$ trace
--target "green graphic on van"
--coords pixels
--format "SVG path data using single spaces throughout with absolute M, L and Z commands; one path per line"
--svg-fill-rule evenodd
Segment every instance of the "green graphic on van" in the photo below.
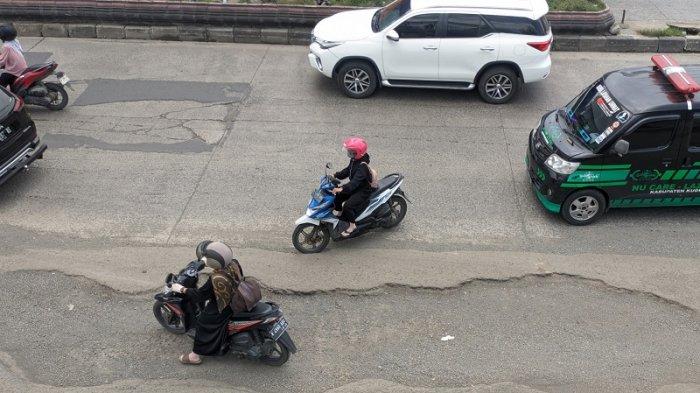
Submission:
M 546 179 L 546 175 L 544 171 L 540 168 L 538 167 L 536 168 L 537 172 L 537 176 L 540 180 L 544 182 Z
M 626 185 L 630 170 L 630 164 L 625 164 L 621 165 L 580 165 L 575 172 L 568 176 L 567 181 L 560 186 L 564 188 L 579 188 L 595 186 L 600 187 L 622 186 Z
M 638 170 L 634 171 L 630 174 L 630 178 L 635 181 L 653 181 L 657 180 L 662 177 L 662 172 L 658 170 L 652 170 L 647 169 L 643 170 Z
M 611 200 L 611 207 L 619 208 L 630 207 L 653 207 L 676 206 L 687 206 L 700 205 L 700 197 L 684 197 L 679 198 L 637 198 L 615 199 Z

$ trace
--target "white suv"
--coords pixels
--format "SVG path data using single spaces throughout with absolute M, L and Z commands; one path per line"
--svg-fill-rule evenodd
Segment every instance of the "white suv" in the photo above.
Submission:
M 517 93 L 521 84 L 543 80 L 548 76 L 551 66 L 550 49 L 552 38 L 550 26 L 545 16 L 549 10 L 546 0 L 397 0 L 382 8 L 355 10 L 338 13 L 319 22 L 314 29 L 308 57 L 311 65 L 326 76 L 336 79 L 338 85 L 347 96 L 354 98 L 365 98 L 374 93 L 380 83 L 385 86 L 471 90 L 477 87 L 482 98 L 489 103 L 499 104 L 509 102 Z

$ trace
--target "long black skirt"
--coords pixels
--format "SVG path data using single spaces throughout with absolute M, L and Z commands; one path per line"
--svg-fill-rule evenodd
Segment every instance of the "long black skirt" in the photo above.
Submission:
M 193 348 L 193 352 L 199 355 L 210 356 L 220 355 L 226 341 L 227 333 L 227 325 L 231 317 L 233 312 L 230 307 L 226 307 L 220 314 L 215 301 L 209 301 L 197 320 L 195 338 Z

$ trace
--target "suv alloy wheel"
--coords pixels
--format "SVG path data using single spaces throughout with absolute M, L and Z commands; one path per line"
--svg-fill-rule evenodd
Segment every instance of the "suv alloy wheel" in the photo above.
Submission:
M 520 87 L 520 81 L 516 73 L 510 67 L 500 66 L 496 66 L 485 71 L 481 76 L 478 82 L 478 91 L 483 100 L 492 104 L 503 104 L 509 102 L 518 94 Z
M 360 61 L 352 61 L 343 65 L 338 72 L 336 76 L 336 80 L 338 85 L 346 96 L 359 99 L 368 97 L 376 91 L 378 84 L 377 76 L 373 67 L 366 62 Z

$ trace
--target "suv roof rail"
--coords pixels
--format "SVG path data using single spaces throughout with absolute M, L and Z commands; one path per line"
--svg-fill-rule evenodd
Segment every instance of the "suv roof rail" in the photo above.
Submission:
M 664 54 L 660 54 L 652 56 L 651 60 L 659 71 L 664 75 L 679 93 L 686 95 L 692 95 L 695 93 L 700 92 L 700 85 L 693 78 L 672 56 Z

